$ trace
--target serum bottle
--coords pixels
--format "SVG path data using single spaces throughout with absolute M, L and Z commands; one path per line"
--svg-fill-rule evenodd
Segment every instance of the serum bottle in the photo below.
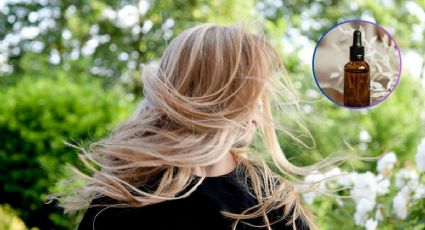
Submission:
M 367 62 L 364 61 L 364 48 L 361 41 L 361 33 L 359 30 L 355 30 L 353 34 L 353 43 L 350 49 L 350 60 L 344 67 L 344 105 L 350 107 L 364 107 L 370 105 L 370 68 Z

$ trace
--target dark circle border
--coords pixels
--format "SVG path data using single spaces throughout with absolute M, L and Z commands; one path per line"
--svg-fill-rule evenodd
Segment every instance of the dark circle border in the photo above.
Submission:
M 360 110 L 369 109 L 374 107 L 380 104 L 385 100 L 394 92 L 398 85 L 400 81 L 402 68 L 402 60 L 401 56 L 402 56 L 399 45 L 398 44 L 390 33 L 385 29 L 381 26 L 375 23 L 368 21 L 360 19 L 354 19 L 352 20 L 347 20 L 336 24 L 329 29 L 324 33 L 322 35 L 316 44 L 312 58 L 312 70 L 314 79 L 319 89 L 324 96 L 335 104 L 342 107 L 354 110 Z M 320 43 L 325 36 L 332 30 L 336 27 L 338 26 L 350 22 L 363 22 L 367 23 L 372 24 L 385 32 L 394 43 L 397 50 L 399 54 L 399 58 L 400 66 L 397 81 L 390 93 L 383 98 L 383 99 L 378 101 L 372 105 L 363 107 L 351 107 L 343 105 L 337 102 L 328 96 L 321 88 L 316 76 L 315 71 L 315 67 L 314 62 L 317 49 Z

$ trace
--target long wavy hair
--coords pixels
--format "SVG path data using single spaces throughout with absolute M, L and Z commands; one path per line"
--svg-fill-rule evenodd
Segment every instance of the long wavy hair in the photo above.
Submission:
M 107 137 L 91 143 L 88 149 L 68 143 L 66 144 L 79 149 L 79 158 L 90 174 L 84 173 L 72 165 L 72 177 L 63 179 L 75 189 L 50 194 L 46 199 L 50 202 L 56 198 L 66 214 L 86 208 L 94 198 L 106 196 L 122 202 L 115 207 L 139 207 L 189 196 L 201 184 L 205 177 L 205 167 L 216 163 L 230 152 L 244 169 L 246 177 L 242 182 L 251 187 L 250 193 L 258 200 L 258 204 L 241 213 L 221 212 L 226 216 L 234 218 L 233 230 L 237 224 L 251 218 L 262 217 L 269 230 L 272 224 L 266 214 L 271 210 L 282 209 L 284 216 L 290 216 L 288 222 L 296 230 L 295 221 L 298 217 L 312 229 L 317 229 L 312 213 L 302 204 L 300 193 L 292 180 L 343 161 L 343 157 L 330 157 L 312 165 L 301 167 L 293 165 L 287 159 L 278 141 L 276 130 L 282 131 L 300 143 L 304 144 L 279 117 L 289 114 L 298 113 L 298 94 L 292 85 L 279 54 L 266 39 L 264 32 L 252 33 L 245 24 L 221 25 L 207 23 L 195 26 L 184 31 L 171 41 L 164 53 L 157 67 L 143 65 L 142 77 L 144 97 L 133 115 L 113 129 Z M 144 189 L 147 182 L 153 175 L 159 175 L 159 185 L 153 190 Z M 261 151 L 251 147 L 250 140 L 256 133 L 263 147 Z M 304 133 L 311 136 L 301 119 L 297 116 L 290 115 Z M 255 117 L 258 127 L 253 129 L 251 122 Z M 203 176 L 198 177 L 193 174 L 194 170 L 201 172 Z

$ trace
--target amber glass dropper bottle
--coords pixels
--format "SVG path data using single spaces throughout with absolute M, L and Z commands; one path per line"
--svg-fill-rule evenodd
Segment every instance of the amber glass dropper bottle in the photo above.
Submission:
M 350 49 L 350 60 L 344 67 L 344 105 L 350 107 L 364 107 L 370 105 L 370 69 L 368 63 L 364 61 L 364 48 L 361 41 L 361 33 L 359 30 L 355 30 L 353 34 L 353 43 Z

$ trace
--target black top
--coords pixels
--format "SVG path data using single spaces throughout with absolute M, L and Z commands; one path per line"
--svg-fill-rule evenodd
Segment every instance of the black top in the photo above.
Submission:
M 85 214 L 77 230 L 84 230 L 125 229 L 158 230 L 230 230 L 234 220 L 223 216 L 219 211 L 226 210 L 235 213 L 240 213 L 246 209 L 256 204 L 256 199 L 249 195 L 242 185 L 236 181 L 238 167 L 230 173 L 216 177 L 207 177 L 197 189 L 189 196 L 185 198 L 169 201 L 143 207 L 134 208 L 90 207 Z M 281 230 L 292 229 L 292 226 L 285 224 L 285 218 L 283 221 L 271 225 L 272 229 Z M 281 209 L 270 212 L 268 215 L 270 222 L 279 219 L 282 215 Z M 260 228 L 250 226 L 239 221 L 236 230 L 267 229 L 266 227 Z M 246 220 L 246 222 L 257 225 L 264 225 L 262 216 L 255 219 Z M 111 202 L 110 198 L 102 197 L 92 201 L 92 203 L 100 203 Z M 301 223 L 299 217 L 296 222 L 297 229 L 302 230 L 308 230 L 309 228 Z M 290 220 L 288 216 L 286 220 Z

